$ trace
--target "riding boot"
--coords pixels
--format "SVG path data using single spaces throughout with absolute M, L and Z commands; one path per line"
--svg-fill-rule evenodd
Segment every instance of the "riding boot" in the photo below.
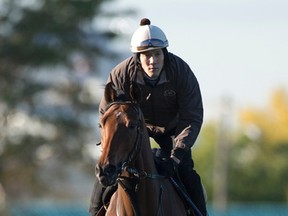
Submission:
M 91 196 L 91 200 L 89 210 L 90 216 L 104 216 L 106 211 L 104 208 L 104 206 L 108 206 L 110 201 L 110 199 L 117 189 L 117 184 L 111 186 L 105 187 L 102 186 L 99 181 L 97 177 L 95 180 L 93 191 Z
M 103 205 L 102 197 L 104 192 L 106 188 L 102 186 L 97 178 L 95 180 L 93 191 L 91 197 L 89 209 L 89 215 L 92 216 L 96 216 L 99 211 L 104 204 Z
M 179 175 L 182 182 L 185 187 L 185 188 L 192 200 L 195 205 L 202 214 L 203 216 L 207 216 L 206 202 L 204 193 L 200 177 L 196 172 L 191 165 L 180 164 L 178 168 Z

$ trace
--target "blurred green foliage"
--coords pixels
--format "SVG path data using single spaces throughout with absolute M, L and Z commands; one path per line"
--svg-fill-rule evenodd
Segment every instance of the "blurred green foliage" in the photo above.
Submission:
M 226 184 L 228 202 L 288 202 L 288 126 L 288 93 L 284 89 L 280 89 L 273 92 L 271 99 L 267 107 L 258 108 L 248 107 L 242 110 L 238 113 L 237 126 L 232 130 L 230 129 L 226 132 L 231 132 L 230 136 L 227 156 L 228 160 L 227 173 L 227 186 Z M 219 140 L 219 122 L 207 122 L 203 127 L 199 137 L 198 142 L 195 146 L 193 151 L 196 168 L 200 174 L 207 190 L 209 200 L 213 201 L 213 194 L 217 185 L 213 185 L 215 178 L 213 174 L 215 167 L 215 160 L 220 159 L 215 156 L 215 149 Z M 232 122 L 232 119 L 225 119 Z

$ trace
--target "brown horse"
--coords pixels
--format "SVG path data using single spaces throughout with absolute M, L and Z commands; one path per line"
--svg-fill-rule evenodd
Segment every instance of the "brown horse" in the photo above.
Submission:
M 105 96 L 108 103 L 106 110 L 100 121 L 102 154 L 97 165 L 97 175 L 102 185 L 109 186 L 118 183 L 118 188 L 111 198 L 110 203 L 106 210 L 106 215 L 133 216 L 171 216 L 176 216 L 187 215 L 184 205 L 168 179 L 158 174 L 154 161 L 149 139 L 142 113 L 137 102 L 140 97 L 139 90 L 133 86 L 129 97 L 121 101 L 117 100 L 119 93 L 113 88 L 112 84 L 108 84 L 105 89 Z

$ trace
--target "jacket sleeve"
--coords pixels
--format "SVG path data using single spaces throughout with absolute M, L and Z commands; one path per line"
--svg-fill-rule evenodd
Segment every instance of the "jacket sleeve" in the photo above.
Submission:
M 199 84 L 194 74 L 188 65 L 183 61 L 178 62 L 178 76 L 176 85 L 178 97 L 178 104 L 179 120 L 178 124 L 176 128 L 175 139 L 175 148 L 172 152 L 172 154 L 179 149 L 187 151 L 192 147 L 196 140 L 200 131 L 203 121 L 203 109 L 202 98 L 200 90 Z M 180 159 L 181 155 L 177 157 Z

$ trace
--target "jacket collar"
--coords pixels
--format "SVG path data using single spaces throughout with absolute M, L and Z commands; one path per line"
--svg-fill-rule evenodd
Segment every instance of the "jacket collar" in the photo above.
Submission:
M 138 84 L 145 85 L 145 82 L 143 76 L 143 71 L 142 71 L 138 69 L 136 72 L 136 78 L 135 80 Z M 167 78 L 166 70 L 164 68 L 163 70 L 160 74 L 160 78 L 157 85 L 159 85 L 165 83 L 169 81 Z

